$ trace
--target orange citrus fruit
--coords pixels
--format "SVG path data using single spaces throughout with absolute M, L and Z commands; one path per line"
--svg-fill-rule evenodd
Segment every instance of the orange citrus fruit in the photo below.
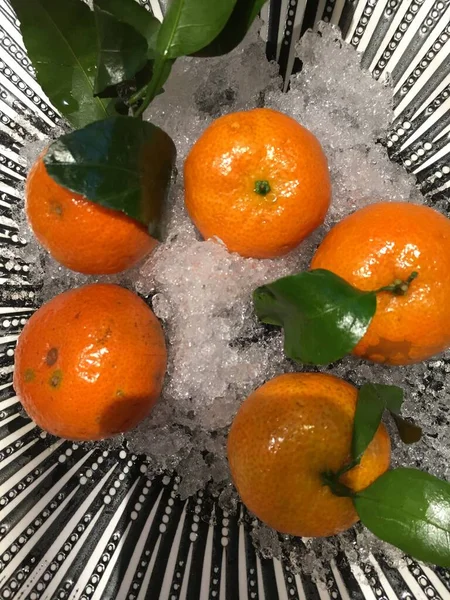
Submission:
M 228 440 L 228 456 L 232 477 L 243 502 L 262 521 L 281 532 L 297 536 L 318 537 L 334 535 L 351 527 L 359 519 L 350 498 L 334 495 L 328 486 L 324 485 L 323 474 L 330 471 L 335 473 L 350 461 L 350 453 L 357 394 L 356 388 L 337 377 L 318 373 L 283 374 L 271 380 L 252 393 L 242 404 L 232 424 Z M 390 439 L 382 423 L 363 456 L 360 465 L 341 476 L 340 481 L 355 492 L 364 489 L 388 469 L 390 458 Z
M 320 245 L 311 263 L 311 268 L 330 270 L 361 290 L 378 290 L 395 282 L 406 282 L 414 272 L 418 276 L 404 287 L 404 295 L 384 291 L 377 293 L 377 310 L 366 333 L 352 353 L 373 361 L 397 365 L 419 362 L 445 350 L 450 344 L 450 219 L 428 207 L 401 202 L 382 202 L 365 207 L 344 219 L 331 230 Z
M 110 274 L 120 272 L 133 266 L 154 248 L 157 243 L 147 232 L 144 226 L 121 212 L 103 207 L 59 185 L 47 173 L 42 155 L 35 163 L 29 173 L 26 184 L 26 214 L 32 230 L 39 241 L 57 261 L 72 270 L 87 274 Z
M 119 286 L 110 284 L 92 284 L 62 293 L 43 305 L 28 321 L 19 338 L 15 356 L 14 387 L 27 413 L 42 428 L 57 436 L 80 440 L 98 440 L 131 429 L 149 413 L 160 393 L 166 367 L 166 351 L 163 331 L 157 319 L 146 303 L 133 293 Z
M 247 257 L 268 258 L 280 256 L 290 251 L 323 222 L 329 206 L 331 190 L 326 158 L 318 141 L 313 134 L 289 116 L 270 109 L 255 109 L 250 111 L 231 113 L 218 119 L 208 127 L 190 151 L 184 166 L 185 188 L 185 202 L 189 215 L 204 238 L 219 237 L 229 250 Z

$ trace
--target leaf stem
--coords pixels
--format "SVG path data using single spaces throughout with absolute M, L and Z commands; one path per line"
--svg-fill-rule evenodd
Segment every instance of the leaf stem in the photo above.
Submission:
M 128 105 L 131 107 L 134 105 L 145 96 L 147 90 L 148 84 L 147 84 L 137 91 L 130 97 L 128 101 Z
M 334 495 L 341 497 L 352 497 L 356 494 L 348 487 L 344 484 L 339 481 L 340 474 L 329 471 L 322 473 L 322 478 L 323 484 L 328 486 L 331 490 Z
M 418 272 L 413 271 L 406 280 L 396 279 L 389 285 L 380 288 L 374 291 L 373 293 L 385 292 L 389 292 L 398 295 L 405 295 L 407 292 L 412 281 L 418 277 Z
M 166 59 L 161 55 L 155 62 L 155 64 L 152 78 L 150 82 L 146 87 L 139 91 L 136 95 L 139 94 L 139 98 L 144 97 L 142 102 L 135 112 L 133 116 L 139 118 L 143 113 L 151 102 L 155 97 L 161 87 L 160 80 L 162 78 L 166 64 Z M 145 89 L 145 94 L 141 92 Z
M 342 475 L 343 475 L 354 468 L 354 467 L 358 466 L 361 460 L 361 457 L 357 457 L 347 464 L 342 467 L 334 474 L 333 474 L 336 479 L 339 480 Z

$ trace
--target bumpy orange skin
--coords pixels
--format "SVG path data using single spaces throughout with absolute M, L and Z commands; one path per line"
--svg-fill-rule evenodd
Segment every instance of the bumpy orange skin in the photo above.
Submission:
M 363 290 L 375 290 L 390 284 L 396 279 L 405 280 L 415 270 L 419 276 L 412 282 L 407 293 L 403 297 L 384 292 L 377 294 L 377 310 L 368 330 L 354 350 L 354 354 L 376 362 L 398 365 L 420 362 L 450 347 L 450 220 L 433 209 L 423 206 L 399 202 L 384 202 L 371 205 L 354 213 L 337 224 L 328 234 L 318 249 L 311 263 L 313 269 L 323 268 L 334 272 L 356 287 Z
M 39 426 L 53 434 L 65 438 L 79 440 L 97 440 L 131 429 L 149 413 L 160 393 L 166 368 L 166 349 L 162 328 L 151 310 L 138 296 L 119 286 L 108 284 L 92 284 L 60 294 L 44 305 L 32 316 L 24 328 L 18 342 L 15 357 L 14 387 L 27 413 Z
M 230 250 L 247 257 L 268 258 L 280 256 L 289 252 L 322 223 L 329 207 L 331 188 L 326 158 L 318 141 L 314 135 L 290 117 L 271 109 L 256 109 L 229 114 L 218 119 L 206 129 L 189 153 L 184 168 L 186 207 L 191 218 L 205 239 L 218 236 Z M 255 181 L 269 181 L 271 190 L 265 197 L 255 192 Z
M 329 470 L 336 472 L 349 461 L 357 392 L 353 386 L 334 376 L 314 373 L 298 373 L 278 376 L 255 391 L 244 401 L 233 422 L 228 439 L 228 457 L 233 480 L 244 503 L 262 521 L 281 532 L 297 536 L 318 537 L 334 535 L 351 527 L 359 519 L 350 498 L 335 496 L 321 478 L 321 474 Z M 359 466 L 349 472 L 340 480 L 355 491 L 365 488 L 388 469 L 390 460 L 390 440 L 384 426 L 380 425 Z
M 157 244 L 142 225 L 120 212 L 103 207 L 57 184 L 48 174 L 41 155 L 36 161 L 29 173 L 26 185 L 26 214 L 32 230 L 39 241 L 57 261 L 72 270 L 87 274 L 111 274 L 120 272 L 133 266 L 147 255 Z

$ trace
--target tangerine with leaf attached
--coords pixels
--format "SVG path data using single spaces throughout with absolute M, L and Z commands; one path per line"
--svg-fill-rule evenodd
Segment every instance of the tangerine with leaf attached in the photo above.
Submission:
M 311 263 L 311 269 L 326 269 L 340 276 L 356 288 L 367 291 L 385 290 L 377 292 L 377 309 L 367 331 L 352 352 L 356 355 L 377 362 L 398 365 L 420 362 L 443 351 L 450 346 L 450 220 L 432 208 L 404 202 L 380 202 L 368 206 L 348 216 L 331 229 L 319 247 Z
M 228 456 L 232 477 L 243 502 L 262 521 L 281 532 L 298 536 L 317 537 L 334 535 L 351 527 L 358 519 L 351 497 L 336 496 L 325 482 L 326 473 L 338 473 L 351 460 L 351 444 L 358 391 L 355 387 L 334 376 L 317 373 L 293 373 L 275 377 L 252 393 L 242 404 L 232 424 L 228 440 Z M 355 492 L 364 489 L 388 469 L 390 460 L 390 439 L 382 423 L 362 457 L 360 464 L 341 476 L 338 481 Z
M 131 268 L 141 260 L 157 245 L 157 241 L 149 235 L 145 226 L 119 211 L 104 207 L 56 183 L 47 172 L 42 155 L 35 163 L 29 173 L 26 184 L 26 214 L 33 232 L 38 240 L 58 262 L 72 270 L 86 274 L 113 274 Z

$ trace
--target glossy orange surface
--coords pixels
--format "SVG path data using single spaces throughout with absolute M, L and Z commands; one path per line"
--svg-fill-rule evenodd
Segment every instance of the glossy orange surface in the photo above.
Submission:
M 102 207 L 59 185 L 48 175 L 41 156 L 29 172 L 26 185 L 26 214 L 31 227 L 38 240 L 51 254 L 56 260 L 68 268 L 86 274 L 107 274 L 118 273 L 135 265 L 156 246 L 157 242 L 147 232 L 144 226 L 120 212 Z
M 160 393 L 166 367 L 166 351 L 163 331 L 156 317 L 144 301 L 128 290 L 112 284 L 92 284 L 60 294 L 42 306 L 30 319 L 20 335 L 15 356 L 14 387 L 27 413 L 42 428 L 59 437 L 81 440 L 97 440 L 131 429 L 148 414 Z
M 306 537 L 330 536 L 346 530 L 358 520 L 352 501 L 348 498 L 335 496 L 322 480 L 321 474 L 329 470 L 336 472 L 349 461 L 357 394 L 356 388 L 337 377 L 315 373 L 297 373 L 278 376 L 255 391 L 244 401 L 233 422 L 228 439 L 228 458 L 233 479 L 244 504 L 265 523 L 281 532 Z M 365 488 L 388 469 L 390 460 L 390 441 L 384 425 L 380 425 L 360 464 L 341 478 L 342 482 L 355 491 Z
M 184 169 L 186 206 L 190 216 L 204 238 L 219 237 L 229 249 L 248 257 L 267 258 L 283 255 L 293 249 L 323 221 L 329 206 L 331 190 L 326 158 L 317 139 L 305 128 L 288 116 L 270 109 L 255 109 L 250 111 L 233 113 L 221 117 L 208 127 L 193 147 L 186 160 Z M 263 196 L 255 191 L 256 182 L 267 182 L 271 190 Z
M 395 279 L 406 280 L 415 270 L 418 274 L 403 297 L 384 292 L 377 293 L 377 310 L 367 332 L 354 350 L 354 354 L 374 361 L 397 365 L 419 362 L 440 352 L 450 346 L 450 220 L 433 209 L 423 206 L 401 202 L 385 202 L 371 205 L 354 213 L 336 225 L 329 233 L 319 247 L 311 263 L 311 269 L 323 268 L 332 271 L 356 287 L 363 290 L 375 290 L 391 284 Z

